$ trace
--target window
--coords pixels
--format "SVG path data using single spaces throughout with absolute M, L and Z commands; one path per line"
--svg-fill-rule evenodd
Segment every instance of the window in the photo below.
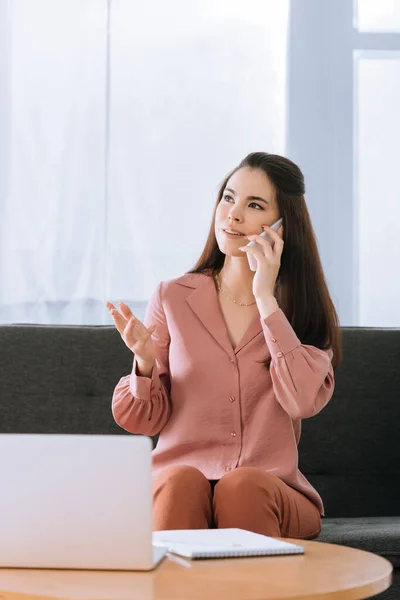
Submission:
M 398 144 L 400 125 L 400 0 L 382 2 L 338 0 L 332 1 L 309 0 L 291 2 L 289 66 L 288 138 L 287 155 L 302 166 L 306 176 L 307 200 L 317 235 L 326 277 L 343 325 L 386 326 L 400 326 L 400 280 L 398 276 L 400 260 L 400 198 L 396 182 L 399 158 Z

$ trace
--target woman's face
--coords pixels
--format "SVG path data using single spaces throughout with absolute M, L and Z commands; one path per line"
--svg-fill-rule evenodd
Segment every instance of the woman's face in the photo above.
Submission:
M 263 225 L 270 226 L 280 218 L 279 210 L 275 198 L 275 190 L 272 183 L 266 174 L 262 170 L 245 167 L 235 172 L 227 183 L 220 202 L 217 208 L 215 218 L 215 234 L 219 248 L 224 254 L 243 258 L 244 253 L 238 249 L 249 242 L 245 236 L 261 233 Z M 237 231 L 240 235 L 230 234 L 225 231 Z

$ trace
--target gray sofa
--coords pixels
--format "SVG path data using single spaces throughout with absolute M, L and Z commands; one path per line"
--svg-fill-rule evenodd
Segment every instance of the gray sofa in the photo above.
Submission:
M 374 552 L 388 558 L 395 567 L 392 586 L 378 598 L 400 600 L 400 451 L 399 436 L 400 414 L 400 329 L 343 328 L 344 362 L 337 372 L 335 394 L 328 406 L 316 417 L 303 421 L 303 431 L 299 449 L 299 467 L 323 496 L 326 512 L 320 541 L 342 544 Z M 51 433 L 126 434 L 113 421 L 110 404 L 113 388 L 121 376 L 130 373 L 132 358 L 113 326 L 60 326 L 2 325 L 0 331 L 0 433 L 20 432 Z

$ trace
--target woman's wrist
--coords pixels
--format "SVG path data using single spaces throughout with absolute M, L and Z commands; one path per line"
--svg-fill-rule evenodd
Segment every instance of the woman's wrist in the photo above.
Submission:
M 273 313 L 277 311 L 279 308 L 278 302 L 274 296 L 263 297 L 265 298 L 256 299 L 257 305 L 261 319 L 265 319 Z
M 145 362 L 138 358 L 136 358 L 136 375 L 144 377 L 151 377 L 154 365 L 154 361 L 152 362 Z

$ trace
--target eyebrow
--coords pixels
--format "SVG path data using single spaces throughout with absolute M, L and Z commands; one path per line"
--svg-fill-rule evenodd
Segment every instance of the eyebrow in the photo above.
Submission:
M 247 200 L 254 200 L 263 202 L 267 204 L 268 204 L 268 201 L 260 197 L 256 196 L 249 196 L 248 195 Z M 233 189 L 229 188 L 225 188 L 224 192 L 225 191 L 232 193 L 234 195 L 236 195 L 235 191 Z

